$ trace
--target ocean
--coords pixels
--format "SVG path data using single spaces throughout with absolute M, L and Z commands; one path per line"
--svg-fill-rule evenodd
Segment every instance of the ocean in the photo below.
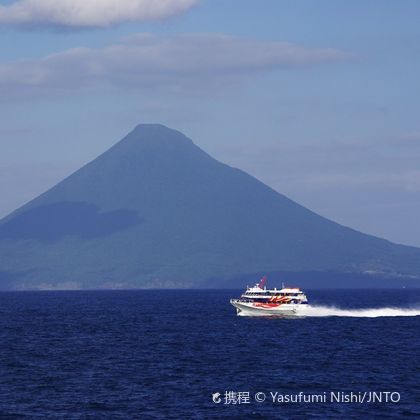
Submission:
M 240 295 L 241 290 L 146 290 L 122 291 L 20 292 L 0 292 L 0 418 L 126 419 L 283 418 L 375 418 L 420 417 L 420 290 L 306 290 L 308 297 L 315 309 L 310 317 L 290 319 L 237 317 L 228 299 Z

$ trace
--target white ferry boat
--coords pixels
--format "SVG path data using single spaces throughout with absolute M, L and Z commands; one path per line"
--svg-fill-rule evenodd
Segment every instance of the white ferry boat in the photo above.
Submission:
M 266 275 L 253 287 L 247 287 L 247 290 L 243 293 L 239 299 L 231 299 L 230 303 L 236 308 L 238 316 L 256 316 L 261 315 L 294 316 L 305 315 L 305 309 L 308 308 L 308 301 L 306 296 L 299 288 L 285 287 L 283 285 L 281 289 L 267 289 L 265 285 L 266 281 Z

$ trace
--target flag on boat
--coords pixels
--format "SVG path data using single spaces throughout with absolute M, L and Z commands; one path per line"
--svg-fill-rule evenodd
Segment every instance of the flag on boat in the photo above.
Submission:
M 262 289 L 263 289 L 264 286 L 266 282 L 267 278 L 266 276 L 263 276 L 260 281 L 258 285 L 259 288 Z

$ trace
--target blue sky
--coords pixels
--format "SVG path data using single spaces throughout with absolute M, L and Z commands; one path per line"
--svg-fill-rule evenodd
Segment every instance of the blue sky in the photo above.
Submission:
M 345 225 L 400 243 L 420 246 L 420 118 L 420 48 L 419 1 L 374 1 L 190 0 L 103 0 L 99 9 L 93 0 L 21 0 L 0 2 L 0 208 L 1 217 L 43 191 L 112 145 L 140 122 L 160 122 L 184 132 L 198 145 L 222 161 L 245 170 L 277 190 L 320 214 Z

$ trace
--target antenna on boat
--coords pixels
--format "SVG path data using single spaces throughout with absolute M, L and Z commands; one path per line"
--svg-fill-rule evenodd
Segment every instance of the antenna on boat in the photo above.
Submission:
M 285 287 L 284 282 L 282 282 L 282 287 L 284 290 Z

